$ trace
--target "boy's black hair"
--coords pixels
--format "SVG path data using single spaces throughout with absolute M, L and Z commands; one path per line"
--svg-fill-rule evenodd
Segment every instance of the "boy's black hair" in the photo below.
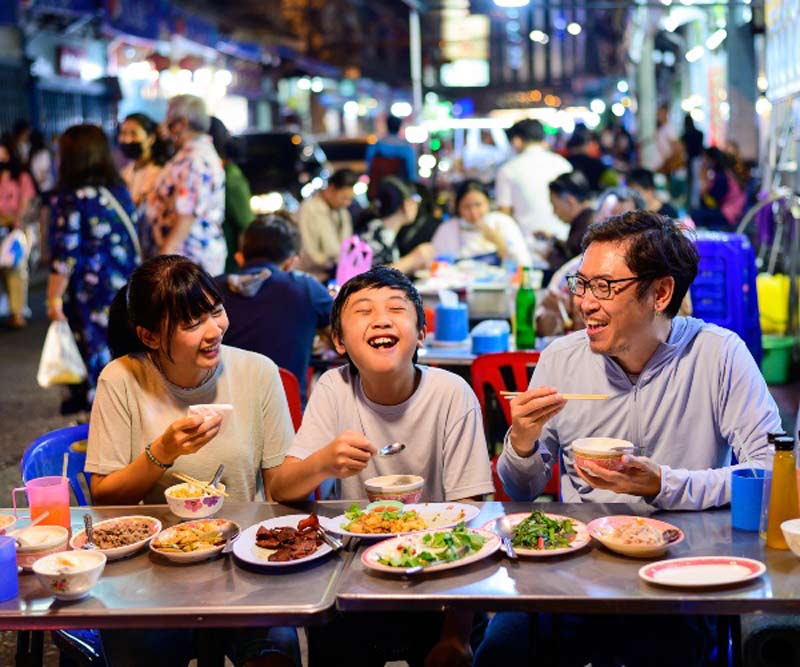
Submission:
M 275 264 L 280 264 L 299 252 L 299 235 L 296 226 L 282 214 L 270 214 L 257 217 L 244 231 L 241 238 L 241 250 L 246 262 L 257 259 L 262 259 Z
M 342 315 L 343 310 L 349 298 L 358 292 L 367 289 L 392 288 L 403 292 L 415 308 L 417 319 L 417 330 L 421 332 L 425 325 L 425 312 L 419 293 L 410 280 L 401 272 L 396 269 L 384 265 L 375 267 L 348 280 L 341 288 L 334 301 L 331 313 L 331 325 L 332 333 L 339 341 L 343 340 Z M 352 375 L 358 374 L 358 368 L 346 354 Z M 417 364 L 418 357 L 416 349 L 411 363 Z

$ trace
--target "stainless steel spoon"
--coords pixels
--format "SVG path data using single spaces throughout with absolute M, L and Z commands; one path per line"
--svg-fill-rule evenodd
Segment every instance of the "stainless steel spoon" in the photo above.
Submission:
M 511 559 L 517 559 L 518 556 L 512 544 L 512 540 L 514 535 L 514 529 L 509 518 L 506 516 L 498 518 L 495 522 L 495 532 L 501 537 L 501 541 L 507 556 Z
M 220 464 L 215 473 L 213 477 L 209 483 L 209 486 L 216 488 L 217 485 L 221 478 L 224 471 L 224 464 Z
M 397 442 L 392 443 L 388 444 L 378 450 L 378 455 L 383 456 L 390 456 L 398 453 L 404 450 L 407 446 L 403 443 Z
M 83 515 L 85 530 L 86 538 L 86 542 L 82 545 L 82 549 L 87 550 L 91 550 L 99 548 L 93 543 L 93 523 L 92 518 L 90 514 L 87 513 Z
M 679 539 L 681 535 L 680 531 L 676 529 L 668 529 L 663 531 L 662 535 L 663 541 L 667 544 L 671 543 Z

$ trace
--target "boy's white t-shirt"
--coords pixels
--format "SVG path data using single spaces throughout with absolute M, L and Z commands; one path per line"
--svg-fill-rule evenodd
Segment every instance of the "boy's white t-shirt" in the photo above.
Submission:
M 286 455 L 304 459 L 331 442 L 341 433 L 348 430 L 363 434 L 377 448 L 395 441 L 406 443 L 406 449 L 398 454 L 386 457 L 372 456 L 364 472 L 336 481 L 336 498 L 360 500 L 367 498 L 364 481 L 373 477 L 392 474 L 414 474 L 425 478 L 422 501 L 450 501 L 494 492 L 488 453 L 478 400 L 470 386 L 458 376 L 440 369 L 417 366 L 422 374 L 418 387 L 409 399 L 398 405 L 388 406 L 376 404 L 365 397 L 359 375 L 352 377 L 348 365 L 326 372 L 316 384 L 304 414 L 303 423 Z
M 89 472 L 107 475 L 128 465 L 173 422 L 186 417 L 189 405 L 205 403 L 227 403 L 233 406 L 233 413 L 226 413 L 220 433 L 196 453 L 180 457 L 145 496 L 144 503 L 164 503 L 164 489 L 179 482 L 169 472 L 176 471 L 204 480 L 210 480 L 220 463 L 226 465 L 222 480 L 232 501 L 250 501 L 255 499 L 260 469 L 280 466 L 294 434 L 287 402 L 277 367 L 272 361 L 262 355 L 222 345 L 221 359 L 212 378 L 196 389 L 182 389 L 168 382 L 147 355 L 128 355 L 115 360 L 106 366 L 100 376 L 91 416 L 85 469 Z

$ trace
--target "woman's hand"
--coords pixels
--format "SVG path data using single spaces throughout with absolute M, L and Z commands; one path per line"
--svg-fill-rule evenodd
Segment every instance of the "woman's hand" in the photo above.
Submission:
M 63 311 L 63 304 L 61 298 L 55 298 L 47 301 L 47 315 L 50 321 L 67 321 Z
M 511 445 L 517 454 L 524 457 L 529 456 L 533 450 L 546 422 L 561 411 L 566 404 L 566 400 L 560 396 L 555 388 L 547 387 L 539 387 L 527 391 L 512 399 L 510 403 L 512 422 L 509 436 Z
M 162 464 L 171 465 L 181 456 L 192 454 L 198 451 L 218 434 L 222 423 L 222 415 L 215 415 L 205 420 L 202 415 L 193 415 L 176 421 L 169 425 L 165 431 L 151 446 L 151 452 Z

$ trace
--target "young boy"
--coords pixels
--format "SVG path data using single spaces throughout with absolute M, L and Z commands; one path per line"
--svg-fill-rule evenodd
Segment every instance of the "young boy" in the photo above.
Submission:
M 452 501 L 478 498 L 494 490 L 478 400 L 467 382 L 448 371 L 416 365 L 417 351 L 425 339 L 424 311 L 418 292 L 402 272 L 381 265 L 346 282 L 335 300 L 331 316 L 332 338 L 338 352 L 347 356 L 349 365 L 326 372 L 316 385 L 305 412 L 302 425 L 271 485 L 273 499 L 283 502 L 305 499 L 325 478 L 336 478 L 336 498 L 366 500 L 364 481 L 375 476 L 399 473 L 420 475 L 425 479 L 422 501 Z M 435 664 L 471 664 L 471 653 L 467 645 L 473 614 L 401 613 L 372 616 L 351 613 L 322 627 L 309 629 L 309 664 L 346 664 L 353 666 L 403 659 L 420 666 L 428 654 Z M 374 456 L 379 448 L 390 442 L 405 442 L 406 450 L 389 457 Z M 398 641 L 397 628 L 402 627 L 409 643 Z
M 348 357 L 349 364 L 325 373 L 315 387 L 304 414 L 303 423 L 272 483 L 272 498 L 281 502 L 304 500 L 324 479 L 336 478 L 336 498 L 358 500 L 367 498 L 363 481 L 376 476 L 392 474 L 415 474 L 425 478 L 422 501 L 453 501 L 477 497 L 494 491 L 478 399 L 466 381 L 447 371 L 417 365 L 417 351 L 425 339 L 424 313 L 420 297 L 410 281 L 401 272 L 381 265 L 350 280 L 342 288 L 335 301 L 331 315 L 332 339 L 338 352 Z M 407 449 L 389 458 L 375 456 L 378 449 L 390 442 L 405 442 Z

